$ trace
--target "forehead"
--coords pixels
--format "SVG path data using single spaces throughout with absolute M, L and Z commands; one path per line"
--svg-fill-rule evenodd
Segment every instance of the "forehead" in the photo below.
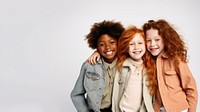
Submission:
M 113 40 L 117 41 L 117 39 L 108 35 L 109 34 L 105 34 L 101 35 L 98 39 L 98 42 L 103 42 Z
M 155 37 L 159 37 L 158 30 L 154 29 L 149 29 L 151 30 L 147 30 L 146 33 L 146 37 L 149 38 Z
M 138 33 L 134 35 L 131 41 L 144 41 L 144 39 L 142 35 Z

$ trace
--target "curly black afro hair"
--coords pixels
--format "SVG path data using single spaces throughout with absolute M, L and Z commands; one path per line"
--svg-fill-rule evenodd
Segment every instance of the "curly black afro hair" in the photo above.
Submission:
M 85 41 L 86 39 L 88 43 L 90 48 L 95 49 L 97 48 L 97 42 L 100 36 L 104 34 L 108 34 L 110 36 L 117 39 L 115 40 L 119 40 L 118 39 L 121 35 L 125 29 L 121 23 L 120 22 L 108 21 L 104 20 L 104 21 L 98 23 L 94 23 L 91 29 L 89 34 L 87 35 L 86 36 Z

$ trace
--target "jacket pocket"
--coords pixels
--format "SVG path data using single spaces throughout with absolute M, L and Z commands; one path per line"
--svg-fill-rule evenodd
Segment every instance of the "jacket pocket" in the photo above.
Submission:
M 97 89 L 100 77 L 101 76 L 97 73 L 91 72 L 86 72 L 86 80 L 85 78 L 86 83 L 85 84 L 89 91 L 90 90 L 96 90 Z
M 177 74 L 176 75 L 176 71 L 172 70 L 170 71 L 165 71 L 165 81 L 166 85 L 173 89 L 180 86 L 180 80 Z

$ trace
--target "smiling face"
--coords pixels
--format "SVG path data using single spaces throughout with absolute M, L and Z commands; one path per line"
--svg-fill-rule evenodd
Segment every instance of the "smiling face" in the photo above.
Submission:
M 162 37 L 158 34 L 158 30 L 154 29 L 151 29 L 147 31 L 146 32 L 147 48 L 148 50 L 153 56 L 158 56 L 160 54 L 164 51 L 164 45 Z
M 106 34 L 104 34 L 100 36 L 98 40 L 97 45 L 98 46 L 97 49 L 99 53 L 100 53 L 104 60 L 105 61 L 108 63 L 110 63 L 114 61 L 116 57 L 117 51 L 117 40 Z
M 145 42 L 143 37 L 139 34 L 137 33 L 129 43 L 129 54 L 132 59 L 136 61 L 141 61 L 142 60 L 142 56 L 144 55 L 146 50 L 145 46 Z

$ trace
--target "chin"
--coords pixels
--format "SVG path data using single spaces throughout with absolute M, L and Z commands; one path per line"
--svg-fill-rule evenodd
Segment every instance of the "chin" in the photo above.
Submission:
M 153 56 L 157 56 L 159 54 L 156 52 L 152 52 L 151 53 Z
M 159 56 L 158 55 L 157 53 L 155 53 L 151 55 L 155 56 Z

